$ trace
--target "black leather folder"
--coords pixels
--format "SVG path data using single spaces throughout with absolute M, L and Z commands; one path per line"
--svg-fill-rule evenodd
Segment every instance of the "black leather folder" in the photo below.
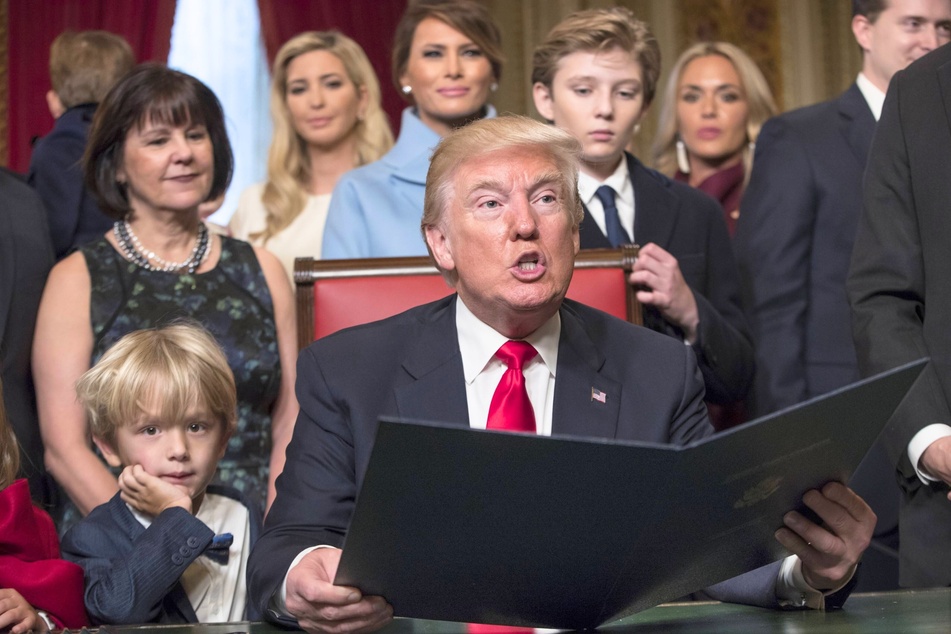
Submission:
M 530 436 L 382 419 L 334 582 L 387 598 L 398 617 L 573 629 L 589 628 L 676 598 L 788 555 L 773 536 L 787 510 L 801 507 L 802 494 L 833 480 L 846 482 L 927 362 L 921 360 L 683 447 L 590 439 Z

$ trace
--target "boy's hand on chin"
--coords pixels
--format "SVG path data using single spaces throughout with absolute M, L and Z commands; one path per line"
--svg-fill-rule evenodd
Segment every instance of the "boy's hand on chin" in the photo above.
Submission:
M 162 479 L 149 474 L 139 465 L 131 465 L 124 468 L 119 477 L 118 482 L 122 500 L 140 512 L 153 516 L 157 516 L 166 509 L 178 506 L 192 514 L 192 501 L 188 492 Z

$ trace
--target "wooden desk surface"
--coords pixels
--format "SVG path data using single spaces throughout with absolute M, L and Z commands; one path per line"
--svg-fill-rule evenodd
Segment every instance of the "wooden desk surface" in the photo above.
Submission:
M 806 611 L 781 611 L 714 602 L 665 604 L 602 627 L 599 631 L 615 634 L 626 633 L 694 634 L 727 633 L 757 634 L 761 632 L 773 632 L 785 634 L 820 634 L 843 633 L 870 634 L 946 634 L 951 631 L 951 588 L 881 593 L 856 594 L 849 598 L 843 609 L 829 612 Z M 103 634 L 116 633 L 130 634 L 153 630 L 164 634 L 276 634 L 288 631 L 266 623 L 234 623 L 211 625 L 130 627 L 106 627 L 99 629 Z M 381 632 L 385 634 L 465 634 L 467 630 L 464 624 L 430 621 L 397 619 Z

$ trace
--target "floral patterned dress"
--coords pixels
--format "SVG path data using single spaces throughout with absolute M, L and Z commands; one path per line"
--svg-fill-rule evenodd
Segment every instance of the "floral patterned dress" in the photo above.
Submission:
M 233 486 L 264 508 L 271 448 L 271 409 L 280 391 L 281 371 L 272 299 L 262 270 L 251 246 L 242 241 L 221 236 L 221 257 L 213 270 L 199 274 L 179 274 L 150 271 L 124 259 L 105 238 L 81 247 L 91 278 L 91 322 L 94 339 L 92 363 L 96 362 L 109 347 L 124 335 L 135 330 L 163 325 L 177 318 L 190 318 L 199 322 L 215 336 L 225 353 L 236 380 L 238 403 L 237 428 L 219 465 L 216 481 Z

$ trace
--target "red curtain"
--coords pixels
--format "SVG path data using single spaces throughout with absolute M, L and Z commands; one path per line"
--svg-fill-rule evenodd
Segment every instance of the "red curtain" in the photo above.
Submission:
M 52 128 L 53 120 L 46 106 L 45 93 L 50 89 L 49 72 L 49 47 L 55 37 L 66 29 L 77 30 L 100 29 L 119 34 L 128 40 L 138 61 L 167 61 L 170 39 L 176 0 L 8 0 L 9 59 L 8 76 L 10 101 L 8 111 L 9 149 L 9 168 L 24 173 L 29 165 L 32 138 L 46 134 Z
M 262 31 L 269 60 L 273 60 L 281 45 L 293 36 L 303 31 L 336 29 L 349 36 L 363 47 L 378 76 L 381 86 L 383 108 L 390 118 L 394 133 L 398 132 L 401 111 L 405 104 L 391 81 L 390 60 L 394 30 L 407 4 L 407 0 L 258 0 Z

